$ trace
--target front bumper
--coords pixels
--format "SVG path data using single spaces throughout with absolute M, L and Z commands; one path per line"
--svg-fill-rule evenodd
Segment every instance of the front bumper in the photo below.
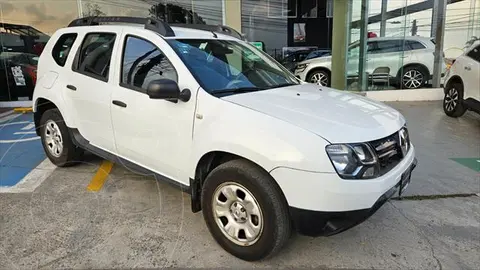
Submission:
M 399 182 L 397 183 L 380 197 L 371 208 L 351 211 L 330 212 L 306 210 L 294 207 L 290 207 L 290 214 L 295 230 L 301 234 L 309 236 L 328 236 L 340 233 L 361 223 L 371 216 L 392 197 L 396 194 L 401 195 L 410 182 L 411 173 L 417 165 L 417 160 L 415 157 L 409 168 L 403 173 Z

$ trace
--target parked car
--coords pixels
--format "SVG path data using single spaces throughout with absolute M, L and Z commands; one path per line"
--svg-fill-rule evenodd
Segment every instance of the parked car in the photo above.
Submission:
M 97 17 L 75 20 L 68 27 L 56 31 L 46 46 L 40 58 L 33 105 L 35 127 L 48 157 L 57 167 L 74 165 L 85 150 L 171 184 L 190 194 L 193 212 L 203 211 L 203 217 L 212 236 L 226 251 L 244 260 L 253 261 L 272 256 L 286 244 L 293 230 L 309 236 L 327 236 L 340 233 L 364 221 L 394 195 L 401 195 L 409 183 L 417 162 L 404 117 L 399 112 L 384 104 L 357 95 L 302 82 L 270 56 L 218 26 L 212 26 L 210 31 L 195 29 L 195 25 L 171 26 L 159 20 L 123 17 Z M 101 22 L 116 22 L 105 26 Z
M 446 73 L 444 91 L 445 89 L 445 96 L 443 102 L 443 107 L 446 114 L 452 117 L 460 117 L 468 110 L 474 111 L 480 114 L 480 41 L 475 41 L 462 55 L 455 59 L 455 60 Z
M 367 42 L 366 68 L 365 71 L 369 74 L 368 78 L 382 77 L 389 76 L 392 83 L 397 85 L 403 89 L 415 89 L 423 87 L 432 77 L 434 62 L 434 57 L 435 45 L 431 38 L 416 37 L 385 37 L 369 38 Z M 331 78 L 331 56 L 325 56 L 308 60 L 298 63 L 295 69 L 295 75 L 305 81 L 325 86 L 330 86 Z M 347 64 L 347 75 L 350 79 L 358 77 L 359 56 L 360 48 L 359 42 L 356 42 L 348 47 Z M 384 68 L 388 69 L 387 73 Z
M 294 72 L 296 64 L 302 61 L 310 54 L 311 50 L 298 50 L 300 51 L 295 51 L 291 53 L 281 60 L 280 61 L 281 64 L 285 67 L 292 72 Z
M 0 100 L 8 101 L 9 100 L 17 100 L 20 98 L 27 98 L 31 101 L 36 81 L 36 77 L 37 65 L 39 57 L 37 55 L 33 54 L 18 52 L 11 52 L 5 51 L 0 53 L 0 85 L 5 86 L 0 89 Z

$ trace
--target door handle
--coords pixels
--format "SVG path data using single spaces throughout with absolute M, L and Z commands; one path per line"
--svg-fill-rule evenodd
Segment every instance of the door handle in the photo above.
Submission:
M 113 100 L 112 103 L 117 106 L 125 108 L 127 107 L 127 104 L 121 101 L 115 100 Z
M 469 66 L 465 66 L 464 69 L 470 71 L 471 69 L 471 67 Z
M 74 91 L 78 90 L 77 89 L 75 86 L 71 85 L 67 85 L 66 87 L 71 90 Z

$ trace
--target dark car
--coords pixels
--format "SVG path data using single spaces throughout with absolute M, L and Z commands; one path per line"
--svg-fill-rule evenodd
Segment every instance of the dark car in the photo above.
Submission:
M 0 85 L 5 87 L 0 88 L 0 100 L 4 101 L 11 100 L 19 100 L 19 98 L 28 98 L 31 100 L 36 81 L 36 75 L 38 59 L 38 56 L 34 54 L 18 52 L 4 52 L 6 51 L 0 53 Z
M 305 58 L 304 60 L 313 59 L 319 57 L 327 56 L 331 55 L 331 50 L 329 49 L 318 49 L 320 50 L 315 50 L 310 52 Z
M 284 66 L 289 70 L 293 72 L 297 63 L 303 61 L 311 51 L 312 50 L 301 50 L 299 51 L 295 51 L 291 53 L 281 60 L 280 63 Z

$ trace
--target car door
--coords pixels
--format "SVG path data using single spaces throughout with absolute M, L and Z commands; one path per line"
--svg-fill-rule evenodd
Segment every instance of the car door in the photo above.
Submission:
M 192 138 L 196 93 L 199 85 L 180 59 L 167 42 L 152 32 L 139 30 L 134 33 L 126 31 L 122 36 L 122 48 L 119 48 L 121 62 L 115 76 L 118 86 L 112 94 L 111 107 L 111 112 L 118 155 L 129 161 L 169 178 L 188 185 L 189 176 L 185 169 L 190 153 Z M 150 98 L 146 90 L 152 80 L 169 79 L 178 83 L 180 89 L 190 89 L 192 98 L 187 102 L 179 101 L 175 103 L 170 101 Z
M 475 47 L 466 54 L 466 58 L 464 62 L 463 71 L 461 74 L 462 79 L 464 83 L 464 97 L 465 99 L 470 97 L 480 101 L 480 45 L 478 45 Z
M 77 50 L 72 66 L 73 72 L 68 72 L 68 80 L 65 84 L 64 97 L 74 116 L 76 127 L 79 131 L 81 135 L 93 145 L 109 152 L 115 152 L 115 147 L 113 136 L 113 131 L 110 113 L 110 106 L 112 90 L 116 87 L 111 83 L 112 73 L 110 66 L 114 66 L 116 58 L 114 54 L 117 45 L 118 33 L 112 32 L 88 32 L 83 35 L 83 39 L 79 36 L 82 41 Z
M 348 50 L 347 65 L 347 75 L 350 76 L 358 76 L 359 72 L 359 60 L 360 48 L 359 44 L 355 44 L 355 45 L 350 46 Z M 372 56 L 372 51 L 374 51 L 376 46 L 376 42 L 374 41 L 371 41 L 367 42 L 367 51 L 365 63 L 365 72 L 370 73 L 374 64 L 374 60 Z
M 403 40 L 378 40 L 376 47 L 370 54 L 370 62 L 371 62 L 368 66 L 368 72 L 371 73 L 376 69 L 380 67 L 389 67 L 391 76 L 396 76 L 397 71 L 402 67 L 404 62 L 409 62 L 410 52 L 403 52 Z

